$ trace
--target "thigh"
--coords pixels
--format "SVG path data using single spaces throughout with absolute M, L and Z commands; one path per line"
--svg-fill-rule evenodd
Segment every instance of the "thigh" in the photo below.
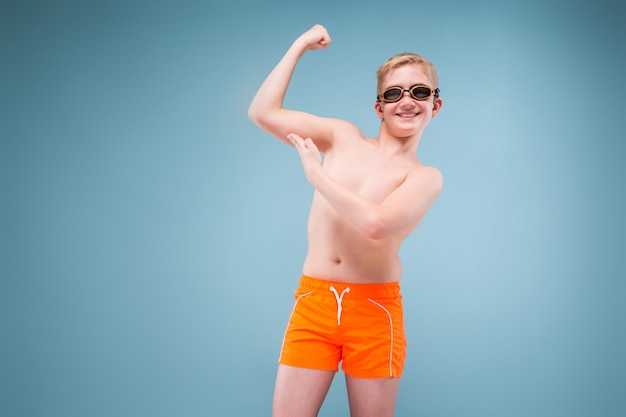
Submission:
M 338 371 L 338 365 L 341 359 L 341 341 L 336 338 L 337 316 L 337 306 L 335 298 L 330 291 L 325 295 L 299 288 L 296 294 L 296 300 L 284 336 L 279 360 L 279 364 L 300 368 L 334 371 Z
M 358 378 L 346 375 L 346 382 L 351 413 L 351 417 L 392 417 L 394 412 L 395 405 L 400 378 Z
M 276 380 L 272 413 L 272 417 L 316 417 L 327 394 L 335 373 L 334 371 L 320 370 L 301 368 L 283 365 L 279 365 Z
M 390 377 L 401 378 L 406 355 L 406 340 L 401 299 L 399 297 L 394 299 L 375 299 L 360 300 L 346 308 L 343 344 L 343 359 L 342 368 L 348 375 L 359 378 L 385 378 Z

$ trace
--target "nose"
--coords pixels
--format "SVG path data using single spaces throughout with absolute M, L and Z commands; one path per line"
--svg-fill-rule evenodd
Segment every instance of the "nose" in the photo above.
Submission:
M 414 102 L 413 98 L 410 93 L 409 90 L 404 90 L 400 99 L 400 102 L 403 103 L 408 103 L 406 102 L 413 104 Z

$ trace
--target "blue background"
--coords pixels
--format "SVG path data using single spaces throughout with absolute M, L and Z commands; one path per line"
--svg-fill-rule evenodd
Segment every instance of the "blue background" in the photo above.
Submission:
M 246 118 L 247 107 L 255 91 L 293 40 L 316 22 L 326 25 L 334 41 L 329 49 L 306 54 L 297 68 L 285 105 L 350 120 L 374 137 L 379 125 L 373 110 L 376 68 L 390 55 L 407 50 L 425 55 L 437 64 L 445 107 L 427 129 L 419 149 L 422 162 L 439 167 L 445 178 L 444 192 L 401 251 L 405 266 L 403 282 L 409 342 L 408 359 L 397 405 L 397 416 L 569 417 L 626 415 L 625 256 L 626 249 L 624 142 L 626 47 L 623 9 L 614 1 L 329 1 L 208 2 L 195 1 L 3 1 L 0 28 L 2 43 L 0 175 L 2 185 L 0 236 L 0 414 L 6 416 L 269 416 L 278 352 L 306 248 L 305 224 L 312 191 L 294 151 L 258 129 Z M 338 374 L 320 416 L 348 415 L 343 378 Z

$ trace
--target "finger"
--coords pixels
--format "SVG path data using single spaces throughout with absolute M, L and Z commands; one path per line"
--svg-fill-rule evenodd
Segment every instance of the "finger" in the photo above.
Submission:
M 308 138 L 304 140 L 304 143 L 308 149 L 310 149 L 314 151 L 317 151 L 317 147 L 314 142 L 311 138 Z
M 304 140 L 298 135 L 293 133 L 291 133 L 287 135 L 288 140 L 289 139 L 293 146 L 297 148 L 298 149 L 302 149 Z

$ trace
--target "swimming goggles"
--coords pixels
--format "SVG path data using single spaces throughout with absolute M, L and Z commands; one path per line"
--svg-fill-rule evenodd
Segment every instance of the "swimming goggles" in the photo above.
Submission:
M 408 89 L 404 89 L 400 87 L 391 87 L 385 90 L 382 94 L 377 96 L 377 102 L 381 101 L 390 103 L 399 101 L 403 96 L 405 92 L 409 92 L 412 98 L 419 101 L 427 100 L 432 95 L 434 95 L 435 99 L 439 97 L 439 88 L 434 89 L 434 90 L 427 86 L 418 84 L 413 86 Z

